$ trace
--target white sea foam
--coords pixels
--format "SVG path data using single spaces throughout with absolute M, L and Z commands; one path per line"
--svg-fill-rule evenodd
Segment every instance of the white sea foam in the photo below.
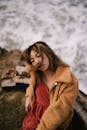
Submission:
M 42 40 L 46 42 L 54 49 L 56 53 L 64 59 L 64 61 L 68 63 L 77 76 L 80 81 L 81 78 L 81 80 L 87 77 L 87 57 L 86 59 L 87 53 L 87 0 L 36 0 L 7 0 L 0 0 L 0 46 L 5 48 L 9 50 L 17 48 L 23 50 L 33 43 L 39 40 Z

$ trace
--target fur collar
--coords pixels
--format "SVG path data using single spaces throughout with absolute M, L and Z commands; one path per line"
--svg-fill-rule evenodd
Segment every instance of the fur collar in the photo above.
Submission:
M 50 86 L 51 88 L 49 89 L 51 89 L 56 86 L 59 82 L 68 83 L 72 81 L 72 79 L 71 72 L 69 67 L 58 67 L 58 70 L 57 68 L 56 72 L 53 77 L 51 81 Z

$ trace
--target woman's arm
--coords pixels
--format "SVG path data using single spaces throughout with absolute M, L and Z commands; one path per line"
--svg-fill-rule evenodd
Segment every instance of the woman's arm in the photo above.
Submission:
M 26 68 L 26 73 L 27 71 L 30 75 L 29 82 L 29 86 L 26 90 L 25 98 L 26 96 L 25 103 L 25 110 L 28 111 L 29 107 L 32 108 L 33 106 L 33 102 L 34 104 L 35 98 L 34 91 L 36 83 L 36 75 L 34 70 L 31 65 L 27 65 Z
M 66 83 L 68 84 L 63 83 L 62 86 L 59 86 L 63 89 L 60 89 L 57 101 L 56 101 L 51 104 L 50 105 L 46 110 L 41 119 L 40 124 L 39 122 L 37 129 L 35 130 L 54 130 L 60 126 L 61 126 L 61 124 L 65 122 L 69 117 L 71 112 L 72 112 L 74 103 L 77 96 L 78 89 L 78 85 L 77 82 L 75 83 Z M 59 87 L 58 85 L 57 87 Z

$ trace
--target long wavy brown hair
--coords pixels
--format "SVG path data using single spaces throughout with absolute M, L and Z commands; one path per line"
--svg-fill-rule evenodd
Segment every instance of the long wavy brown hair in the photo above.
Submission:
M 49 60 L 50 66 L 49 67 L 50 71 L 55 72 L 57 68 L 57 67 L 62 66 L 69 66 L 69 65 L 63 62 L 54 52 L 46 43 L 42 41 L 37 41 L 39 42 L 36 42 L 32 45 L 28 47 L 25 51 L 26 55 L 26 59 L 29 64 L 31 64 L 30 57 L 31 50 L 35 50 L 37 52 L 41 55 L 44 53 L 45 53 Z

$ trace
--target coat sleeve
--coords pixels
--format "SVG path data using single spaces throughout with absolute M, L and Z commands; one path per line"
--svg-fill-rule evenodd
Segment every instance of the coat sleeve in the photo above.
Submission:
M 74 83 L 66 83 L 68 84 L 62 83 L 62 86 L 59 86 L 62 88 L 60 92 L 59 90 L 59 95 L 57 100 L 51 104 L 50 105 L 46 110 L 43 115 L 39 124 L 38 125 L 37 129 L 35 130 L 54 130 L 59 127 L 62 123 L 66 121 L 70 114 L 73 108 L 73 107 L 76 97 L 78 91 L 78 87 L 77 83 L 73 84 Z

